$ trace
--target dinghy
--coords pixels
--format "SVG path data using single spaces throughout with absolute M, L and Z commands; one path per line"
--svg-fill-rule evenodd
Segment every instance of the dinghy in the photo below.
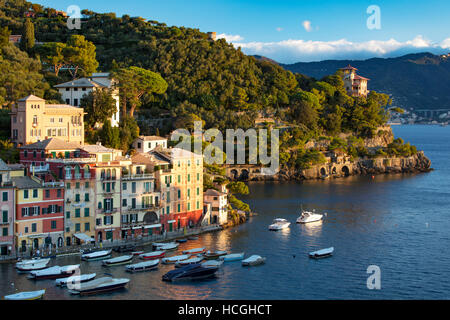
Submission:
M 201 248 L 197 248 L 186 250 L 181 253 L 185 254 L 200 254 L 204 252 L 205 252 L 205 248 L 203 247 Z
M 161 258 L 165 256 L 165 251 L 156 251 L 152 252 L 144 253 L 138 256 L 140 257 L 140 258 L 144 260 L 152 260 Z
M 120 265 L 127 264 L 132 261 L 133 257 L 133 255 L 123 255 L 125 256 L 121 256 L 105 260 L 102 261 L 102 265 L 105 266 L 115 266 Z
M 158 250 L 171 251 L 176 250 L 178 248 L 179 244 L 180 243 L 169 243 L 158 247 Z
M 82 260 L 88 261 L 92 261 L 103 260 L 109 258 L 111 255 L 111 251 L 113 250 L 101 250 L 103 251 L 92 252 L 94 253 L 83 254 L 81 257 Z
M 63 278 L 57 279 L 55 281 L 55 285 L 58 286 L 62 287 L 67 286 L 72 286 L 81 283 L 87 282 L 92 280 L 96 277 L 96 273 L 91 273 L 93 274 L 86 274 L 75 276 L 71 276 L 67 278 Z
M 186 255 L 180 255 L 164 258 L 162 259 L 162 263 L 165 264 L 173 264 L 177 262 L 189 259 L 190 255 L 188 254 L 184 254 Z
M 154 270 L 158 268 L 158 265 L 160 261 L 159 259 L 155 259 L 157 260 L 152 260 L 138 263 L 126 266 L 126 271 L 133 273 L 135 272 L 139 272 L 151 270 Z
M 244 252 L 240 253 L 237 253 L 225 255 L 220 257 L 219 259 L 224 261 L 227 262 L 242 260 L 244 257 Z
M 27 292 L 22 292 L 15 294 L 4 296 L 4 299 L 7 300 L 34 300 L 41 299 L 44 295 L 46 291 L 45 289 L 43 290 Z
M 327 248 L 316 251 L 309 253 L 309 257 L 311 258 L 315 258 L 315 259 L 327 257 L 331 256 L 334 250 L 334 247 L 329 247 L 331 248 Z
M 79 271 L 80 266 L 79 264 L 77 265 L 70 265 L 61 267 L 59 266 L 55 266 L 41 270 L 35 271 L 31 271 L 28 276 L 29 279 L 39 280 L 42 279 L 54 279 L 68 277 L 74 274 L 77 270 Z
M 177 268 L 192 264 L 197 264 L 201 262 L 204 258 L 201 256 L 197 256 L 186 260 L 179 261 L 175 263 L 175 267 Z
M 265 262 L 266 258 L 264 258 L 258 255 L 252 255 L 252 256 L 242 261 L 242 266 L 254 266 L 258 265 L 266 263 Z
M 50 260 L 49 258 L 45 259 L 38 259 L 26 260 L 16 263 L 16 268 L 18 271 L 25 272 L 37 270 L 41 270 L 47 268 L 47 266 Z
M 200 264 L 204 267 L 217 267 L 217 268 L 223 265 L 224 261 L 222 260 L 209 260 Z
M 204 258 L 208 260 L 213 260 L 219 258 L 221 256 L 227 255 L 227 251 L 216 251 L 214 252 L 208 251 L 204 253 Z
M 130 279 L 122 278 L 103 277 L 98 279 L 93 280 L 77 285 L 77 288 L 70 289 L 69 292 L 73 294 L 85 295 L 94 294 L 110 291 L 121 289 L 123 288 L 129 283 Z

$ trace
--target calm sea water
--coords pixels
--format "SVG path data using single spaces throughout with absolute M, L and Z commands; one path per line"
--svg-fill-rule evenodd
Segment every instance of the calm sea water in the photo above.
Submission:
M 297 183 L 250 183 L 251 195 L 245 198 L 258 214 L 247 223 L 236 228 L 201 236 L 199 240 L 188 242 L 180 245 L 180 250 L 202 246 L 212 249 L 228 250 L 235 252 L 245 251 L 247 255 L 258 254 L 267 258 L 266 265 L 249 268 L 242 267 L 239 262 L 228 263 L 219 271 L 216 279 L 194 283 L 170 284 L 161 281 L 161 276 L 174 267 L 162 265 L 159 270 L 132 275 L 125 273 L 123 266 L 107 268 L 101 266 L 101 262 L 81 263 L 83 273 L 95 272 L 100 276 L 109 273 L 116 277 L 129 277 L 131 281 L 127 290 L 86 298 L 71 295 L 64 289 L 56 288 L 51 280 L 31 281 L 16 273 L 12 264 L 0 264 L 0 296 L 16 292 L 47 288 L 45 299 L 448 299 L 450 295 L 450 281 L 447 275 L 450 265 L 450 127 L 428 126 L 393 126 L 395 134 L 418 146 L 431 160 L 434 171 L 426 174 L 365 177 L 351 177 L 332 180 Z M 305 208 L 327 213 L 324 222 L 313 225 L 297 225 L 294 220 L 299 216 L 300 203 Z M 366 271 L 369 265 L 378 265 L 381 270 L 381 290 L 368 290 L 366 284 L 368 275 Z M 282 216 L 293 223 L 288 231 L 270 232 L 266 229 L 273 219 Z M 335 246 L 335 256 L 320 260 L 308 259 L 307 252 L 330 246 Z M 51 265 L 79 264 L 79 256 L 55 258 Z

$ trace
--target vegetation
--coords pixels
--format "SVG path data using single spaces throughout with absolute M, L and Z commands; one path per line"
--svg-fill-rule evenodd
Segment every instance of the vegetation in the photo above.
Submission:
M 89 127 L 93 127 L 97 124 L 103 124 L 107 119 L 111 118 L 116 111 L 116 100 L 112 96 L 111 89 L 97 89 L 84 96 L 81 100 L 80 106 L 82 105 L 86 113 L 85 119 L 85 125 Z

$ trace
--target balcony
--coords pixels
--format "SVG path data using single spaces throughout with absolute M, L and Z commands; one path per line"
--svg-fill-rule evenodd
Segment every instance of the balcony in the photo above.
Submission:
M 49 187 L 53 188 L 60 187 L 65 187 L 64 182 L 45 182 L 43 183 L 44 187 Z
M 48 158 L 47 157 L 46 162 L 57 163 L 71 164 L 84 163 L 84 164 L 91 163 L 96 163 L 96 156 L 94 155 L 89 157 L 85 157 L 75 158 L 77 157 L 69 158 Z
M 154 175 L 153 174 L 149 174 L 143 173 L 141 174 L 133 174 L 135 175 L 130 174 L 126 175 L 122 175 L 122 180 L 126 181 L 129 180 L 141 180 L 150 179 L 154 179 Z
M 134 206 L 129 206 L 127 207 L 127 211 L 134 211 L 151 210 L 156 210 L 160 208 L 159 204 L 149 204 L 145 205 L 139 205 L 132 207 Z
M 12 221 L 12 220 L 10 217 L 7 221 L 3 221 L 3 220 L 0 221 L 0 225 L 6 225 L 11 223 Z
M 47 164 L 43 166 L 32 166 L 31 164 L 30 168 L 30 172 L 39 173 L 43 172 L 47 172 L 49 169 L 49 164 Z
M 119 212 L 119 209 L 118 208 L 115 208 L 107 210 L 103 209 L 97 209 L 97 212 L 103 214 L 110 214 Z

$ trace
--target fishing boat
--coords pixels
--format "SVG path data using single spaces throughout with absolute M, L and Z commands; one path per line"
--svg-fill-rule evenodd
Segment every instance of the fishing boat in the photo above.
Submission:
M 274 231 L 276 231 L 288 228 L 289 227 L 291 223 L 289 222 L 285 219 L 281 218 L 276 218 L 278 219 L 274 219 L 272 224 L 270 225 L 269 226 L 269 230 Z
M 130 265 L 128 265 L 125 267 L 126 271 L 133 273 L 135 272 L 139 272 L 151 270 L 154 270 L 158 268 L 158 265 L 160 261 L 159 259 L 155 259 L 157 260 L 152 260 L 138 263 Z
M 218 251 L 210 252 L 212 251 L 208 251 L 203 254 L 204 258 L 208 260 L 213 260 L 225 255 L 227 255 L 227 251 Z
M 30 272 L 28 276 L 29 279 L 37 280 L 46 279 L 54 279 L 68 277 L 74 274 L 80 267 L 79 263 L 78 265 L 70 265 L 61 267 L 59 266 L 55 266 L 41 270 L 33 271 Z
M 144 253 L 138 256 L 140 257 L 140 258 L 144 260 L 151 260 L 163 258 L 165 255 L 165 251 L 156 251 L 152 252 Z
M 92 261 L 103 260 L 109 258 L 110 258 L 112 250 L 104 250 L 100 251 L 97 251 L 92 253 L 84 254 L 81 257 L 82 260 L 88 261 Z
M 70 289 L 69 292 L 73 294 L 85 295 L 94 294 L 110 291 L 122 289 L 129 283 L 130 279 L 122 278 L 103 277 L 98 279 L 92 280 L 78 285 L 77 288 Z
M 265 262 L 266 258 L 264 258 L 258 255 L 253 255 L 248 258 L 242 261 L 242 266 L 254 266 L 258 265 L 266 263 Z
M 163 264 L 173 264 L 178 262 L 181 261 L 189 259 L 190 255 L 188 254 L 184 254 L 186 255 L 180 255 L 169 257 L 163 258 L 162 261 Z
M 179 244 L 180 243 L 170 243 L 163 245 L 159 247 L 158 246 L 158 250 L 171 251 L 176 250 L 178 248 Z
M 222 260 L 208 260 L 200 264 L 203 266 L 206 267 L 217 267 L 217 268 L 223 265 L 224 261 Z
M 297 218 L 296 223 L 300 223 L 304 224 L 305 223 L 309 223 L 318 221 L 322 220 L 323 216 L 322 214 L 317 214 L 313 209 L 313 212 L 307 211 L 302 210 L 301 216 Z
M 184 243 L 187 242 L 187 239 L 177 239 L 176 242 L 180 243 Z
M 132 261 L 133 257 L 133 255 L 123 255 L 125 256 L 121 256 L 105 260 L 102 261 L 102 265 L 105 266 L 115 266 L 120 265 L 127 264 Z
M 329 247 L 331 248 L 327 248 L 316 251 L 309 253 L 309 257 L 311 258 L 315 258 L 315 259 L 327 257 L 331 256 L 334 250 L 334 247 Z
M 4 299 L 7 300 L 36 300 L 41 299 L 44 295 L 46 291 L 45 289 L 42 290 L 26 292 L 22 292 L 10 295 L 4 296 Z
M 185 260 L 179 261 L 175 263 L 175 267 L 177 268 L 192 264 L 197 264 L 201 262 L 204 259 L 203 256 L 196 256 Z
M 182 251 L 183 254 L 200 254 L 205 252 L 205 248 L 203 247 L 201 248 L 196 248 Z
M 37 259 L 26 260 L 16 263 L 16 268 L 18 271 L 25 272 L 37 270 L 41 270 L 47 268 L 47 266 L 50 260 L 49 258 L 45 259 L 39 259 L 41 258 Z
M 205 267 L 200 264 L 192 264 L 183 267 L 172 270 L 167 273 L 163 275 L 162 280 L 171 282 L 180 281 L 188 281 L 205 279 L 210 278 L 214 276 L 218 269 L 217 267 Z
M 93 274 L 86 274 L 74 276 L 71 276 L 67 278 L 60 278 L 55 280 L 55 285 L 60 287 L 69 286 L 69 287 L 77 284 L 87 282 L 92 280 L 96 277 L 96 273 L 91 273 Z
M 142 254 L 146 251 L 140 250 L 142 251 L 134 251 L 131 253 L 133 256 L 137 256 Z
M 225 261 L 225 262 L 238 261 L 243 259 L 244 257 L 245 252 L 241 252 L 241 253 L 228 254 L 220 257 L 219 259 Z

